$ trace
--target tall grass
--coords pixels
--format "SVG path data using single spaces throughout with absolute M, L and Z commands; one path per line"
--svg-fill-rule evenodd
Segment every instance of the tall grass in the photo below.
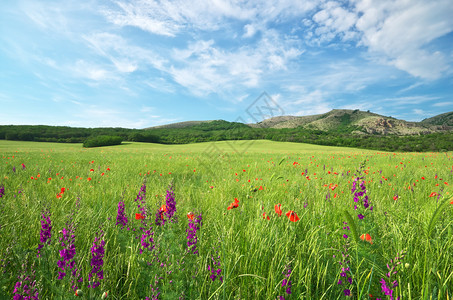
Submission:
M 0 185 L 6 190 L 0 202 L 0 298 L 11 299 L 19 275 L 30 272 L 33 263 L 39 299 L 76 299 L 69 276 L 57 280 L 61 232 L 74 210 L 76 259 L 83 279 L 78 286 L 85 299 L 101 298 L 105 291 L 110 299 L 143 299 L 159 294 L 157 299 L 275 299 L 280 296 L 290 299 L 342 299 L 344 286 L 337 284 L 341 277 L 341 252 L 345 245 L 343 221 L 353 226 L 348 251 L 350 257 L 351 297 L 355 299 L 386 299 L 379 282 L 388 271 L 386 265 L 402 251 L 407 251 L 394 276 L 398 283 L 393 293 L 404 299 L 446 299 L 453 296 L 453 235 L 452 200 L 453 168 L 452 153 L 390 153 L 257 140 L 245 153 L 238 154 L 227 142 L 214 143 L 219 154 L 207 155 L 206 149 L 211 144 L 200 144 L 171 146 L 135 143 L 112 147 L 83 149 L 79 143 L 70 145 L 0 141 Z M 99 287 L 89 288 L 88 275 L 91 269 L 91 247 L 100 227 L 104 231 L 105 253 L 103 264 L 104 276 Z M 147 226 L 152 228 L 155 250 L 139 253 L 142 220 L 135 220 L 135 214 L 140 212 L 135 200 L 144 181 L 146 185 Z M 374 207 L 362 221 L 357 218 L 351 187 L 361 162 L 365 162 L 363 173 L 370 204 Z M 165 202 L 166 190 L 170 182 L 174 182 L 177 222 L 167 222 L 162 226 L 154 226 L 155 213 Z M 188 212 L 202 213 L 203 223 L 197 233 L 199 255 L 187 253 Z M 36 257 L 41 227 L 41 210 L 50 207 L 52 226 L 52 240 L 42 248 L 40 258 Z M 117 208 L 120 201 L 124 201 L 129 230 L 116 225 Z M 282 285 L 287 268 L 291 268 L 291 296 Z M 301 220 L 291 223 L 284 213 L 293 210 Z M 358 238 L 365 233 L 371 234 L 373 245 Z M 214 282 L 210 276 L 214 267 L 222 270 Z M 239 200 L 238 208 L 226 210 L 235 197 Z M 283 212 L 282 217 L 275 214 L 274 207 L 280 202 Z M 66 189 L 61 198 L 57 196 L 62 187 Z M 74 206 L 77 198 L 81 207 Z

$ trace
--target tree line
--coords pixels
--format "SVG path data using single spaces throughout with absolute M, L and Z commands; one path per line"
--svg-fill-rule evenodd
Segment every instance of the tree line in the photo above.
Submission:
M 162 128 L 140 129 L 112 128 L 82 128 L 62 126 L 28 125 L 0 125 L 0 139 L 26 141 L 73 143 L 85 143 L 86 147 L 97 146 L 119 144 L 123 141 L 145 142 L 167 144 L 182 144 L 229 140 L 253 140 L 262 139 L 267 140 L 315 144 L 331 146 L 351 147 L 387 151 L 453 151 L 453 132 L 405 136 L 360 134 L 360 127 L 340 126 L 334 130 L 324 131 L 302 128 L 252 128 L 244 124 L 224 121 L 213 121 L 208 123 L 203 123 L 184 128 Z

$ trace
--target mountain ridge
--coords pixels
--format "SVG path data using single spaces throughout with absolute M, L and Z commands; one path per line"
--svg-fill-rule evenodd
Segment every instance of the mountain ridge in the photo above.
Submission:
M 273 128 L 277 129 L 290 128 L 299 128 L 324 131 L 340 131 L 366 135 L 417 135 L 435 133 L 449 131 L 453 130 L 453 112 L 443 113 L 423 120 L 419 122 L 413 122 L 382 115 L 368 111 L 362 111 L 358 109 L 334 109 L 326 113 L 306 116 L 278 116 L 265 119 L 261 122 L 245 124 L 249 127 L 254 128 Z M 144 130 L 155 129 L 165 129 L 188 128 L 202 126 L 208 129 L 210 125 L 217 122 L 234 123 L 223 120 L 209 120 L 205 121 L 192 121 L 180 122 L 146 128 Z

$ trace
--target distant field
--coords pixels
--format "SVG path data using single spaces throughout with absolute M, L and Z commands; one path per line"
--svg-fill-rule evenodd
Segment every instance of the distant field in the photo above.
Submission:
M 124 143 L 118 146 L 85 149 L 79 144 L 0 141 L 0 299 L 39 294 L 38 299 L 70 299 L 78 297 L 84 299 L 100 299 L 105 292 L 109 299 L 263 299 L 390 299 L 399 296 L 403 299 L 451 299 L 453 295 L 453 201 L 452 195 L 453 175 L 452 152 L 436 153 L 394 153 L 271 141 L 246 141 L 167 145 L 144 143 Z M 168 188 L 173 183 L 174 200 Z

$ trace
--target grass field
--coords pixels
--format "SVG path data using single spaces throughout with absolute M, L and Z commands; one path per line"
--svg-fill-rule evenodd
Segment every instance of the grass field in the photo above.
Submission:
M 206 299 L 398 299 L 452 299 L 453 295 L 453 172 L 452 153 L 394 153 L 265 141 L 233 143 L 225 142 L 184 145 L 168 145 L 129 143 L 120 146 L 84 149 L 78 144 L 64 144 L 0 141 L 0 299 L 102 299 Z

